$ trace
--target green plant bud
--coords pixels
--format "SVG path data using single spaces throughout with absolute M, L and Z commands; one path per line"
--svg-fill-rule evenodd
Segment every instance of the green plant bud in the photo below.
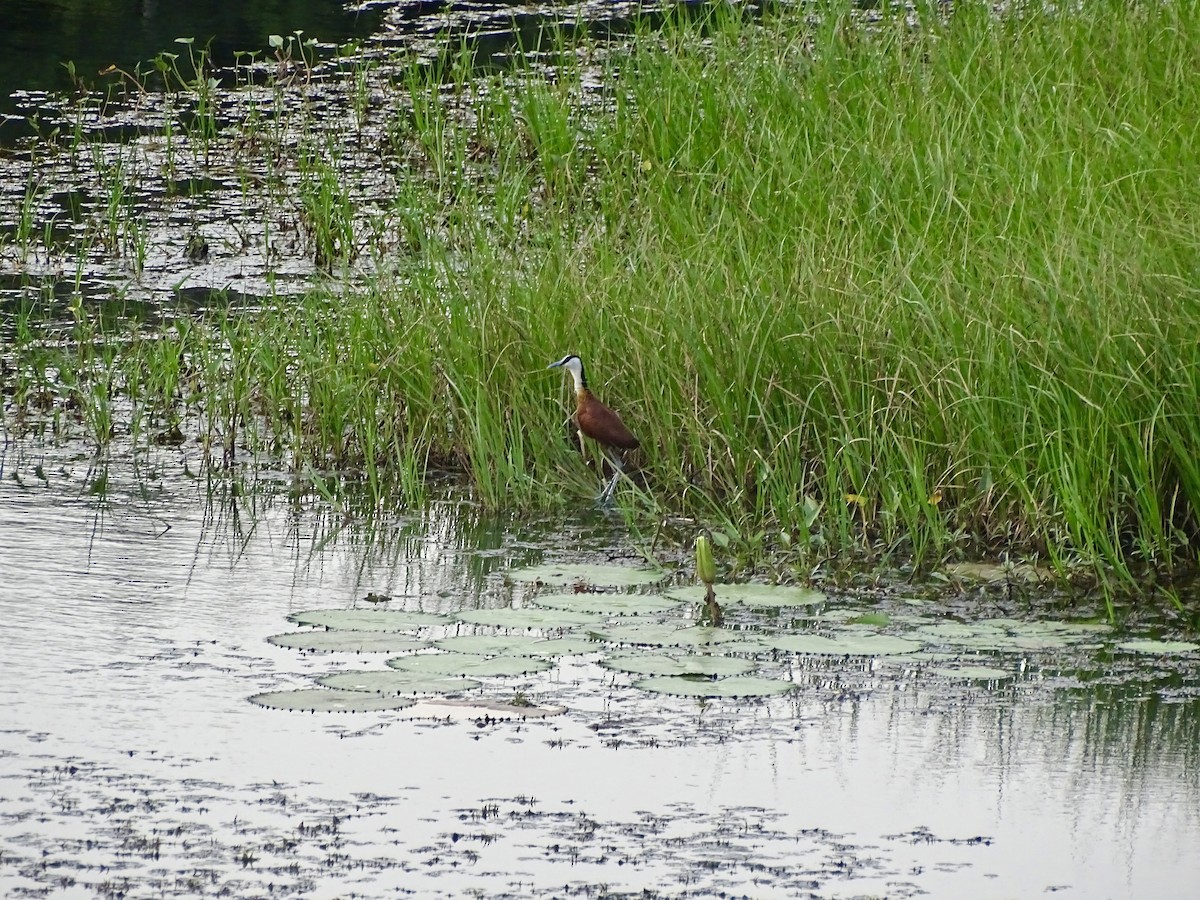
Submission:
M 715 567 L 711 544 L 707 536 L 702 535 L 697 538 L 695 543 L 696 555 L 696 570 L 698 578 L 707 585 L 711 585 L 715 580 L 716 576 Z

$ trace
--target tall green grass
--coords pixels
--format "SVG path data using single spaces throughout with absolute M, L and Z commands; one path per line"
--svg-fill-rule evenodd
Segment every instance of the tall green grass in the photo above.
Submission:
M 597 486 L 566 440 L 567 391 L 545 364 L 571 351 L 583 356 L 593 387 L 642 439 L 641 489 L 621 495 L 636 513 L 694 515 L 805 559 L 847 551 L 932 562 L 955 552 L 1031 552 L 1134 580 L 1141 571 L 1195 564 L 1200 531 L 1200 2 L 1129 3 L 1101 0 L 1066 15 L 1023 6 L 997 17 L 986 4 L 958 3 L 950 13 L 886 14 L 871 24 L 838 4 L 751 21 L 728 10 L 642 32 L 623 48 L 584 47 L 549 78 L 530 72 L 447 89 L 447 74 L 412 71 L 393 85 L 409 98 L 406 114 L 379 124 L 409 168 L 371 253 L 390 260 L 365 288 L 323 288 L 262 313 L 157 336 L 180 346 L 206 428 L 251 429 L 256 445 L 304 466 L 358 468 L 385 494 L 396 470 L 410 488 L 427 466 L 462 468 L 488 505 L 573 503 Z M 331 161 L 309 180 L 308 228 L 316 234 L 324 197 L 338 196 Z M 326 255 L 368 242 L 351 236 L 343 198 Z M 122 365 L 154 367 L 157 355 L 130 353 Z

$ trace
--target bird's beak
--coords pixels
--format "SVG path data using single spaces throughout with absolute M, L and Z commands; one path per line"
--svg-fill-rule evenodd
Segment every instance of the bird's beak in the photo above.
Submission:
M 562 364 L 563 363 L 560 361 L 552 363 L 550 365 L 546 367 L 548 369 L 558 367 L 562 365 Z

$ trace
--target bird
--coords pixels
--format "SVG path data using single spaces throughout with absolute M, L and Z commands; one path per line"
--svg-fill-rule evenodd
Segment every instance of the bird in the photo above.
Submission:
M 558 361 L 551 364 L 546 368 L 565 368 L 573 377 L 576 400 L 575 423 L 581 437 L 586 436 L 599 444 L 604 455 L 614 467 L 614 475 L 597 499 L 604 504 L 610 500 L 618 479 L 624 470 L 618 451 L 637 449 L 641 444 L 616 413 L 594 396 L 588 388 L 582 361 L 578 355 L 568 354 Z

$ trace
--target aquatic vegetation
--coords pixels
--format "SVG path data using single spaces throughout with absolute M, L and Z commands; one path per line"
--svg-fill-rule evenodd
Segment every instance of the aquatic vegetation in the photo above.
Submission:
M 464 677 L 447 677 L 392 669 L 348 672 L 339 672 L 319 677 L 316 682 L 325 687 L 338 690 L 373 693 L 387 696 L 417 694 L 450 693 L 474 690 L 480 686 L 480 682 Z
M 537 582 L 556 585 L 579 584 L 588 587 L 630 587 L 649 584 L 662 580 L 667 574 L 661 570 L 638 568 L 627 566 L 565 563 L 549 563 L 538 566 L 506 571 L 506 577 L 516 582 Z
M 698 680 L 684 676 L 652 676 L 634 681 L 634 686 L 644 690 L 673 695 L 706 698 L 728 698 L 761 697 L 788 693 L 797 687 L 788 681 L 751 676 L 734 676 L 712 680 Z
M 289 615 L 288 620 L 296 624 L 316 626 L 322 626 L 326 628 L 357 631 L 402 631 L 449 622 L 449 617 L 436 614 L 416 611 L 398 610 L 322 609 L 299 612 Z
M 772 585 L 756 583 L 719 584 L 714 589 L 719 602 L 727 604 L 743 604 L 750 606 L 764 608 L 774 607 L 779 608 L 805 606 L 821 604 L 828 600 L 827 595 L 819 591 L 792 585 Z M 703 586 L 684 586 L 666 591 L 665 596 L 688 602 L 702 602 L 706 591 Z
M 249 697 L 250 702 L 269 708 L 308 712 L 366 712 L 403 709 L 416 703 L 411 697 L 389 696 L 363 692 L 317 688 L 259 693 Z
M 510 655 L 544 657 L 590 653 L 600 649 L 596 642 L 588 638 L 569 636 L 558 638 L 545 638 L 523 635 L 460 635 L 436 640 L 433 645 L 445 651 L 484 656 Z
M 607 655 L 600 664 L 608 668 L 633 674 L 663 676 L 701 676 L 713 678 L 743 675 L 753 671 L 758 665 L 755 661 L 745 658 L 699 654 L 682 654 L 672 655 L 648 653 L 626 654 Z
M 159 172 L 184 182 L 221 157 L 244 192 L 212 223 L 207 242 L 229 261 L 254 256 L 276 280 L 281 246 L 294 244 L 310 289 L 236 309 L 215 299 L 199 312 L 182 301 L 153 321 L 105 323 L 97 303 L 80 303 L 70 342 L 25 339 L 11 351 L 7 422 L 52 421 L 52 433 L 74 424 L 104 446 L 115 432 L 200 438 L 218 469 L 244 454 L 276 459 L 315 485 L 329 471 L 368 482 L 381 503 L 420 501 L 426 472 L 446 467 L 466 474 L 482 504 L 533 507 L 579 501 L 596 479 L 565 447 L 563 388 L 540 373 L 547 359 L 574 345 L 612 379 L 603 392 L 650 451 L 624 505 L 639 522 L 679 515 L 708 523 L 747 569 L 769 561 L 790 578 L 837 560 L 912 561 L 922 571 L 963 555 L 1033 555 L 1061 580 L 1076 575 L 1135 586 L 1138 572 L 1194 566 L 1200 521 L 1198 291 L 1193 269 L 1200 242 L 1187 211 L 1200 204 L 1193 127 L 1200 91 L 1190 66 L 1200 24 L 1196 0 L 1173 4 L 1089 5 L 1066 14 L 1030 9 L 997 14 L 985 4 L 956 5 L 953 15 L 881 8 L 868 19 L 839 4 L 746 17 L 722 7 L 705 16 L 675 16 L 618 44 L 563 44 L 551 73 L 521 57 L 502 74 L 473 72 L 468 53 L 355 67 L 336 88 L 354 117 L 320 116 L 297 85 L 320 73 L 300 38 L 275 49 L 292 55 L 264 92 L 246 70 L 241 89 L 214 86 L 202 50 L 163 64 L 191 115 L 163 115 L 161 136 L 114 151 L 79 115 L 76 158 L 93 197 L 82 222 L 43 248 L 42 184 L 21 175 L 12 257 L 83 273 L 90 259 L 119 255 L 132 283 L 181 284 L 213 259 L 180 273 L 156 260 L 154 224 L 140 198 L 165 195 Z M 35 155 L 53 161 L 59 146 L 47 141 Z M 374 85 L 380 106 L 356 103 Z
M 556 594 L 536 595 L 529 600 L 537 606 L 609 616 L 644 615 L 665 612 L 678 608 L 680 604 L 678 600 L 639 594 L 625 594 L 584 592 L 573 594 Z
M 456 614 L 456 619 L 464 623 L 493 626 L 505 629 L 552 629 L 571 628 L 600 622 L 600 617 L 594 614 L 551 608 L 498 609 L 468 610 Z
M 516 676 L 536 673 L 552 668 L 554 663 L 544 658 L 525 655 L 508 655 L 484 656 L 458 652 L 441 652 L 410 655 L 388 660 L 386 664 L 390 667 L 408 672 L 436 675 L 454 675 L 472 677 Z
M 328 652 L 376 653 L 397 653 L 426 648 L 430 643 L 402 633 L 379 631 L 331 630 L 279 633 L 268 637 L 268 642 L 277 646 L 292 649 Z

